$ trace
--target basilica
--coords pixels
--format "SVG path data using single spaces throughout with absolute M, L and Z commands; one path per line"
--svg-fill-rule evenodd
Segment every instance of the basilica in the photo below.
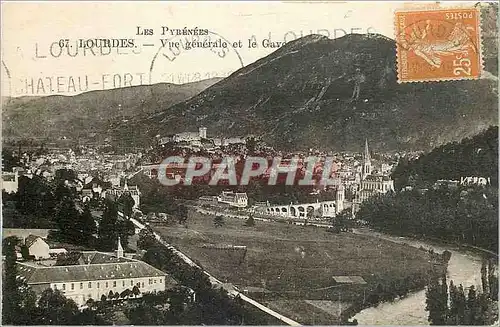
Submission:
M 353 216 L 358 211 L 361 203 L 367 199 L 374 196 L 385 194 L 388 192 L 394 191 L 394 181 L 387 175 L 377 172 L 373 170 L 372 162 L 367 139 L 365 142 L 365 149 L 363 154 L 362 169 L 358 176 L 359 186 L 352 204 L 352 210 Z

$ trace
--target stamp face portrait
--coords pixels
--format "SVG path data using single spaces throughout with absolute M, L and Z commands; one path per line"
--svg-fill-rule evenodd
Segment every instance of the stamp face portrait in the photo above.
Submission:
M 429 10 L 395 11 L 395 29 L 398 59 L 398 82 L 438 81 L 445 80 L 478 79 L 481 75 L 482 68 L 480 26 L 480 12 L 474 8 L 462 9 L 449 9 Z

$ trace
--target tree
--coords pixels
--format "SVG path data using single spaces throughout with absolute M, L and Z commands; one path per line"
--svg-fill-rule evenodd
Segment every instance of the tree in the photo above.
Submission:
M 26 245 L 22 244 L 21 246 L 20 244 L 21 254 L 24 260 L 27 260 L 34 259 L 34 256 L 29 254 L 29 249 Z
M 140 291 L 140 290 L 137 285 L 134 285 L 133 290 L 132 288 L 132 293 L 134 296 L 135 297 L 139 296 L 141 292 Z
M 128 298 L 131 294 L 132 296 L 132 294 L 131 290 L 127 288 L 128 289 L 125 289 L 121 294 L 120 292 L 120 297 L 124 299 Z
M 443 262 L 448 263 L 451 258 L 452 254 L 450 251 L 446 250 L 442 253 L 442 256 Z
M 90 298 L 86 301 L 86 303 L 87 307 L 92 308 L 94 308 L 96 305 L 96 301 L 94 299 Z
M 79 312 L 77 304 L 72 300 L 68 299 L 58 290 L 53 290 L 49 288 L 42 292 L 41 296 L 38 302 L 38 307 L 40 308 L 41 312 L 40 324 L 45 325 L 70 325 L 75 323 L 75 317 Z
M 427 287 L 426 294 L 426 309 L 429 313 L 428 320 L 431 325 L 445 325 L 446 323 L 448 311 L 447 302 L 447 288 L 446 281 L 443 277 L 443 283 L 440 284 L 439 280 L 436 276 L 432 276 Z
M 81 233 L 81 243 L 79 244 L 85 245 L 89 245 L 93 237 L 93 234 L 97 232 L 96 223 L 92 215 L 88 206 L 86 206 L 82 214 L 78 216 L 77 227 Z
M 121 243 L 124 248 L 128 248 L 128 241 L 129 237 L 135 235 L 135 225 L 128 219 L 119 219 L 117 223 L 116 224 L 116 232 L 120 238 L 121 239 Z M 116 240 L 115 243 L 113 244 L 116 244 Z
M 222 227 L 225 223 L 222 215 L 216 215 L 216 217 L 214 219 L 214 223 L 215 227 Z
M 109 325 L 112 323 L 107 319 L 106 314 L 103 318 L 102 316 L 97 314 L 97 312 L 93 309 L 94 307 L 95 309 L 95 303 L 88 306 L 92 306 L 92 308 L 89 308 L 85 309 L 77 314 L 75 318 L 74 319 L 74 324 L 77 325 Z
M 255 221 L 253 217 L 253 214 L 250 213 L 247 220 L 245 222 L 245 226 L 250 227 L 256 226 L 255 225 Z
M 6 148 L 2 149 L 2 171 L 11 171 L 15 167 L 20 166 L 20 164 L 19 157 L 14 155 L 12 151 Z
M 77 173 L 74 170 L 70 169 L 62 168 L 64 169 L 59 169 L 55 171 L 54 180 L 57 184 L 64 184 L 66 180 L 67 181 L 73 181 L 78 179 Z
M 93 299 L 89 299 L 87 302 L 89 308 L 79 311 L 76 303 L 72 300 L 67 298 L 58 290 L 53 290 L 49 288 L 42 292 L 40 299 L 39 298 L 36 314 L 30 315 L 27 324 L 48 325 L 104 325 L 110 322 L 98 315 L 98 307 Z
M 479 317 L 480 310 L 478 303 L 476 291 L 474 285 L 472 285 L 469 289 L 466 303 L 467 307 L 466 320 L 466 324 L 471 325 L 476 325 Z
M 335 223 L 341 231 L 347 232 L 352 231 L 353 224 L 352 223 L 351 215 L 349 210 L 344 210 L 338 214 L 334 219 Z
M 257 144 L 257 139 L 256 141 L 255 137 L 250 137 L 246 139 L 246 147 L 248 150 L 248 154 L 250 155 L 254 155 L 255 153 L 256 148 Z
M 328 231 L 333 233 L 337 234 L 341 232 L 341 225 L 337 223 L 337 219 L 335 218 L 331 218 L 330 221 L 331 226 L 328 227 Z
M 187 220 L 188 216 L 188 212 L 187 207 L 183 204 L 182 204 L 177 207 L 176 213 L 178 217 L 179 224 L 184 224 Z
M 181 286 L 177 287 L 170 291 L 169 298 L 169 302 L 170 306 L 169 311 L 175 316 L 179 316 L 184 310 L 186 303 L 190 302 L 191 294 L 191 290 L 186 287 Z
M 113 300 L 114 298 L 114 292 L 111 290 L 110 290 L 107 297 L 108 299 Z
M 126 315 L 132 325 L 165 325 L 164 320 L 164 316 L 162 312 L 158 309 L 150 306 L 140 305 L 141 306 L 134 307 L 126 311 Z
M 417 190 L 407 191 L 370 198 L 362 203 L 356 217 L 361 220 L 365 221 L 376 230 L 402 236 L 407 235 L 425 237 L 435 237 L 445 240 L 477 246 L 494 251 L 498 249 L 498 189 L 491 187 L 460 187 L 456 189 L 439 188 L 421 192 Z
M 156 245 L 157 241 L 153 234 L 147 229 L 142 229 L 139 233 L 139 238 L 137 242 L 137 247 L 141 249 L 146 250 Z
M 78 221 L 80 214 L 78 211 L 72 198 L 68 196 L 64 196 L 57 207 L 56 212 L 55 220 L 58 227 L 60 231 L 60 235 L 63 239 L 72 243 L 80 244 L 81 240 L 81 230 L 78 229 L 82 227 L 78 223 L 74 224 L 76 219 Z
M 465 319 L 466 309 L 467 308 L 466 297 L 464 289 L 462 285 L 459 285 L 458 289 L 457 290 L 456 302 L 457 314 L 457 324 L 459 324 L 463 325 L 467 324 Z
M 118 216 L 116 205 L 111 201 L 107 201 L 105 209 L 103 213 L 98 232 L 99 238 L 99 244 L 100 248 L 106 251 L 112 251 L 115 249 L 115 245 L 118 238 L 118 234 L 116 228 Z
M 496 272 L 496 269 L 493 263 L 493 259 L 489 259 L 491 260 L 488 260 L 488 279 L 489 287 L 490 293 L 489 291 L 490 298 L 494 301 L 498 301 L 498 294 L 499 290 L 498 285 L 498 276 Z
M 20 312 L 22 313 L 18 318 L 16 323 L 20 325 L 31 325 L 39 323 L 40 311 L 38 307 L 36 306 L 37 302 L 37 297 L 34 291 L 29 287 L 25 281 L 18 282 L 18 289 L 20 300 Z
M 448 286 L 447 282 L 446 273 L 443 273 L 441 280 L 440 301 L 440 307 L 442 311 L 442 318 L 443 324 L 446 324 L 447 318 L 449 314 L 448 301 L 449 296 L 448 295 Z
M 453 281 L 450 281 L 449 290 L 450 304 L 448 324 L 453 325 L 457 325 L 459 324 L 458 313 L 458 290 L 456 286 L 454 285 Z
M 307 209 L 305 221 L 304 225 L 307 225 L 309 221 L 309 220 L 314 218 L 314 207 L 308 207 Z
M 5 270 L 3 286 L 2 297 L 4 300 L 2 302 L 2 324 L 16 324 L 20 315 L 20 296 L 18 290 L 18 286 L 16 278 L 17 274 L 17 266 L 16 262 L 17 258 L 15 247 L 21 242 L 16 236 L 11 236 L 4 239 L 2 243 L 3 251 L 3 255 L 5 255 Z
M 131 192 L 124 192 L 119 198 L 117 202 L 119 207 L 124 215 L 127 217 L 131 217 L 132 216 L 133 208 L 135 204 L 135 202 L 130 193 Z

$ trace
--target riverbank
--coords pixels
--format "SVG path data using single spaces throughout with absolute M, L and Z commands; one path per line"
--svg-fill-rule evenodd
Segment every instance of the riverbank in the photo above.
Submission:
M 365 229 L 356 229 L 354 233 L 372 236 L 399 244 L 403 244 L 418 248 L 422 248 L 427 250 L 432 249 L 437 252 L 450 251 L 452 255 L 448 265 L 448 280 L 453 280 L 455 285 L 462 284 L 465 288 L 474 285 L 480 287 L 481 283 L 480 269 L 484 253 L 475 249 L 465 249 L 457 245 L 449 245 L 430 240 L 425 241 L 403 237 L 393 236 Z M 414 293 L 403 299 L 396 301 L 383 303 L 375 307 L 365 309 L 356 314 L 353 318 L 358 320 L 359 325 L 374 325 L 378 324 L 387 325 L 428 325 L 427 317 L 428 313 L 425 309 L 425 290 Z
M 388 234 L 376 231 L 369 228 L 357 228 L 353 230 L 353 233 L 361 235 L 369 235 L 385 239 L 394 242 L 402 244 L 413 245 L 405 241 L 414 242 L 420 242 L 421 245 L 419 246 L 427 250 L 434 250 L 443 251 L 453 249 L 453 250 L 476 255 L 483 257 L 487 259 L 491 258 L 498 261 L 499 254 L 489 250 L 482 248 L 466 244 L 463 244 L 456 242 L 447 241 L 433 237 L 424 237 L 420 238 L 415 236 L 401 236 Z

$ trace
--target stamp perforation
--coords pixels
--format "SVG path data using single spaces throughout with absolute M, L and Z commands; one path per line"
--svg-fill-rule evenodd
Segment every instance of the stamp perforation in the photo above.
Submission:
M 482 22 L 482 11 L 475 6 L 474 7 L 432 8 L 427 7 L 423 8 L 401 8 L 394 11 L 394 17 L 393 26 L 396 43 L 396 51 L 397 83 L 403 83 L 428 82 L 466 80 L 475 80 L 480 79 L 484 70 L 483 42 L 483 38 L 481 26 Z M 420 51 L 419 46 L 423 44 L 423 49 L 425 49 L 426 44 L 420 40 L 413 43 L 405 41 L 406 34 L 405 30 L 415 22 L 407 24 L 406 15 L 413 15 L 413 21 L 416 15 L 425 15 L 425 13 L 430 13 L 434 14 L 438 12 L 459 13 L 464 11 L 475 12 L 474 19 L 474 39 L 475 43 L 470 36 L 466 36 L 476 49 L 476 53 L 474 58 L 475 64 L 471 65 L 468 57 L 469 65 L 465 68 L 474 67 L 478 71 L 469 76 L 463 75 L 452 76 L 450 73 L 439 76 L 438 72 L 429 73 L 430 76 L 412 76 L 408 70 L 409 64 L 407 55 L 413 50 L 413 58 L 416 55 L 424 59 L 427 63 L 431 64 L 430 59 L 427 54 L 434 55 L 432 44 L 427 45 L 428 52 Z M 455 25 L 450 35 L 457 29 L 460 33 L 465 33 L 463 27 L 456 27 L 468 18 L 459 16 L 461 17 L 455 21 Z M 426 21 L 425 31 L 421 34 L 426 34 L 427 28 L 430 24 L 431 19 L 422 17 L 421 21 Z M 453 43 L 448 37 L 448 43 L 452 44 L 451 48 L 460 44 Z M 439 44 L 436 44 L 437 49 L 436 53 L 440 54 Z M 438 60 L 439 64 L 438 68 L 441 68 L 441 56 Z M 464 48 L 456 48 L 455 52 L 460 50 L 463 52 Z M 469 45 L 468 43 L 465 49 L 468 49 Z M 445 48 L 443 52 L 449 51 Z M 428 71 L 433 71 L 430 67 Z

